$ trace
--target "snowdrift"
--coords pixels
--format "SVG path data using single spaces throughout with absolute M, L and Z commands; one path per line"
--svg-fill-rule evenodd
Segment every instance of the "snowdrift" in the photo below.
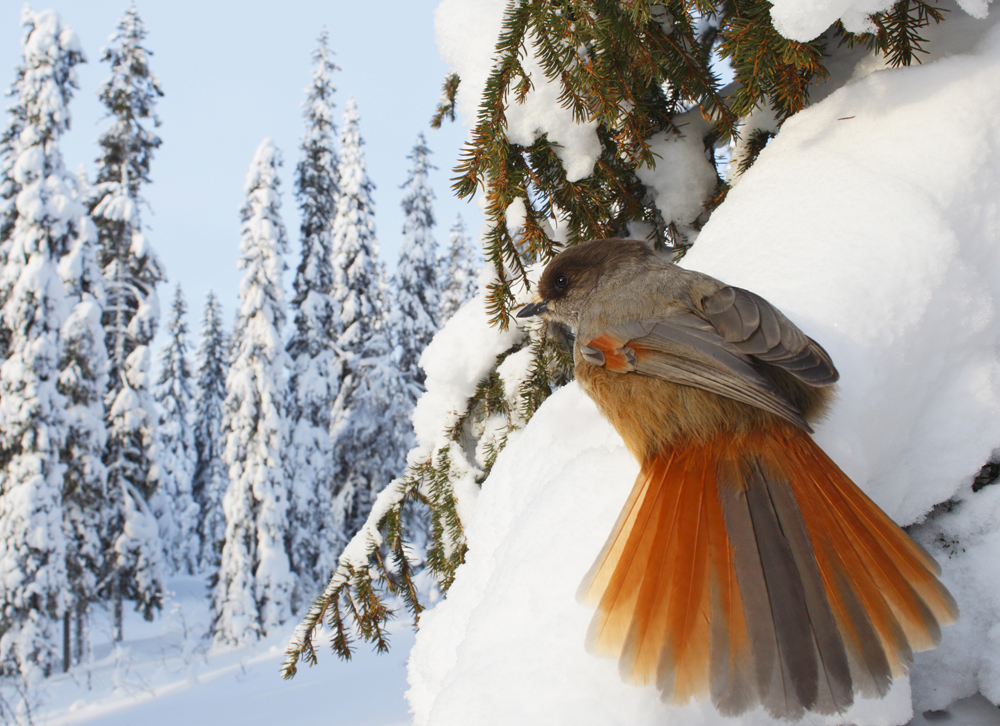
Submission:
M 842 373 L 839 401 L 815 438 L 840 466 L 897 521 L 908 526 L 942 563 L 945 581 L 963 609 L 959 624 L 946 628 L 940 649 L 918 655 L 915 669 L 882 701 L 860 701 L 844 717 L 809 716 L 803 723 L 902 724 L 916 711 L 943 708 L 978 691 L 1000 702 L 1000 483 L 972 492 L 972 479 L 1000 441 L 1000 133 L 1000 27 L 992 20 L 974 20 L 956 9 L 928 42 L 935 53 L 920 66 L 885 70 L 873 58 L 861 62 L 851 82 L 790 120 L 717 211 L 682 264 L 764 295 L 827 348 Z M 607 536 L 639 470 L 613 431 L 574 383 L 555 393 L 501 454 L 467 518 L 468 556 L 445 600 L 423 615 L 409 665 L 410 701 L 418 726 L 541 724 L 710 724 L 725 721 L 706 703 L 675 709 L 660 702 L 655 689 L 622 684 L 616 662 L 589 656 L 582 647 L 591 611 L 575 601 L 576 589 Z M 441 332 L 442 342 L 472 339 L 481 314 L 467 314 Z M 741 719 L 748 724 L 771 722 L 760 710 Z

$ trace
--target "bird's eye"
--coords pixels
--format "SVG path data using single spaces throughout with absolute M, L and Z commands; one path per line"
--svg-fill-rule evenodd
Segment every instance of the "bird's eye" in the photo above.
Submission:
M 558 275 L 553 282 L 554 287 L 559 290 L 565 290 L 569 283 L 568 277 L 565 275 Z

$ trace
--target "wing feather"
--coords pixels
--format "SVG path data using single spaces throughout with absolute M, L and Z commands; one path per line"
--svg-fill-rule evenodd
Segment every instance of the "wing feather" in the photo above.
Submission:
M 610 326 L 590 341 L 580 341 L 585 362 L 623 373 L 632 372 L 702 389 L 770 412 L 811 433 L 800 411 L 765 373 L 768 365 L 783 370 L 803 383 L 815 387 L 831 386 L 840 376 L 825 350 L 801 331 L 778 310 L 761 297 L 741 288 L 725 287 L 701 301 L 705 319 L 696 311 L 677 311 L 659 318 L 626 321 Z
M 777 309 L 763 298 L 745 289 L 728 286 L 702 300 L 702 307 L 709 321 L 722 338 L 741 352 L 787 370 L 808 385 L 817 386 L 831 385 L 838 380 L 839 375 L 829 356 L 821 346 L 806 335 Z
M 771 412 L 807 431 L 812 431 L 799 412 L 767 377 L 763 375 L 750 358 L 725 341 L 709 323 L 692 314 L 681 313 L 660 319 L 636 321 L 610 327 L 600 336 L 586 343 L 586 347 L 598 349 L 603 353 L 609 369 L 625 372 L 634 372 L 697 388 Z M 645 331 L 642 336 L 634 336 L 640 330 Z

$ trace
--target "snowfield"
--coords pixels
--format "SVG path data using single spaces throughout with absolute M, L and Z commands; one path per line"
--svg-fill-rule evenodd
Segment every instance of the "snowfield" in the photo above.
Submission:
M 125 640 L 116 650 L 110 642 L 110 624 L 100 611 L 95 612 L 93 662 L 47 679 L 43 691 L 31 693 L 34 703 L 33 722 L 37 726 L 192 726 L 212 724 L 219 726 L 285 726 L 326 723 L 362 726 L 393 726 L 410 722 L 405 696 L 405 657 L 413 641 L 412 629 L 406 622 L 395 625 L 391 653 L 380 657 L 363 645 L 351 662 L 341 662 L 325 651 L 319 668 L 303 668 L 293 681 L 283 681 L 278 672 L 292 627 L 254 645 L 232 648 L 213 647 L 205 637 L 211 619 L 205 579 L 197 577 L 181 577 L 167 581 L 172 594 L 160 618 L 149 624 L 133 612 L 126 613 Z

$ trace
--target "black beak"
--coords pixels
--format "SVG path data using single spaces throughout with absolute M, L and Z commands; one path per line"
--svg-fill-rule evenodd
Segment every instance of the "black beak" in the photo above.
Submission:
M 548 310 L 548 303 L 546 300 L 541 302 L 533 303 L 528 304 L 517 313 L 516 317 L 523 318 L 533 317 L 545 312 Z

